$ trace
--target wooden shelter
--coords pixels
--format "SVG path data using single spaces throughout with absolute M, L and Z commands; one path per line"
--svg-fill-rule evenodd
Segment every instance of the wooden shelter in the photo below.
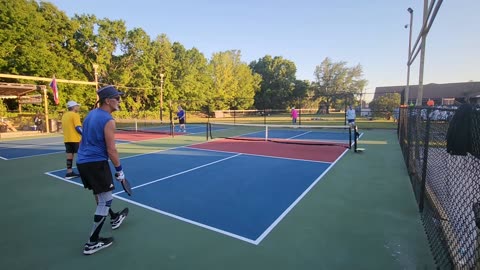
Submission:
M 0 83 L 0 99 L 4 99 L 8 98 L 13 99 L 19 99 L 19 112 L 21 112 L 21 103 L 22 97 L 24 97 L 29 93 L 36 91 L 43 93 L 43 98 L 45 118 L 46 129 L 47 133 L 50 132 L 48 114 L 47 86 L 45 85 L 24 84 L 10 83 Z M 7 74 L 0 73 L 0 78 L 5 78 L 19 80 L 40 81 L 44 81 L 48 82 L 52 81 L 52 78 L 19 75 Z M 90 85 L 95 86 L 95 96 L 98 89 L 98 85 L 97 72 L 98 65 L 94 65 L 95 75 L 95 82 L 78 81 L 74 80 L 56 79 L 56 83 L 67 83 L 85 85 Z
M 49 124 L 48 113 L 47 89 L 46 85 L 23 84 L 11 83 L 0 83 L 0 99 L 17 99 L 19 104 L 19 112 L 21 112 L 21 107 L 22 103 L 21 101 L 22 97 L 26 97 L 30 93 L 39 91 L 43 94 L 44 114 L 45 114 L 46 132 L 48 133 L 50 132 L 48 122 Z

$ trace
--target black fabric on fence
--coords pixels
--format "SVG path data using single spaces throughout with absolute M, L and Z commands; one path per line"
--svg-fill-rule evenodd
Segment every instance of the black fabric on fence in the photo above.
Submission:
M 447 153 L 454 155 L 465 155 L 472 152 L 472 132 L 471 125 L 473 114 L 473 107 L 469 104 L 464 104 L 459 107 L 451 121 L 450 120 L 447 136 Z

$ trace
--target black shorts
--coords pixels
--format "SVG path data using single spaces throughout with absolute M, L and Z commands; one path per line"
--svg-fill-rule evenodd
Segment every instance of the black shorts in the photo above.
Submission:
M 77 142 L 66 142 L 64 143 L 65 145 L 66 153 L 74 153 L 74 154 L 78 152 L 79 147 L 79 143 Z
M 179 119 L 179 124 L 185 124 L 185 119 L 183 118 L 181 119 Z
M 77 164 L 78 171 L 79 171 L 84 188 L 92 190 L 94 194 L 99 194 L 105 192 L 111 191 L 115 189 L 113 182 L 113 178 L 108 161 L 100 161 L 96 162 L 92 162 L 80 164 Z

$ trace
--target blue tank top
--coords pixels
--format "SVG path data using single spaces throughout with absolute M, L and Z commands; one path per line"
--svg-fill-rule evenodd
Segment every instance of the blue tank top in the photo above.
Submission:
M 181 110 L 177 112 L 177 117 L 180 119 L 184 118 L 185 112 L 184 110 Z
M 93 110 L 88 114 L 83 123 L 83 133 L 78 152 L 77 157 L 77 163 L 80 164 L 91 162 L 101 161 L 108 160 L 108 155 L 106 145 L 104 132 L 104 128 L 107 122 L 113 119 L 111 114 L 101 109 L 98 108 Z

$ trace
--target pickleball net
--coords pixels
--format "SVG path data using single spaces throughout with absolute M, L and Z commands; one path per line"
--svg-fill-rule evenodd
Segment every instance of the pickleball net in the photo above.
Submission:
M 312 145 L 324 145 L 339 146 L 347 148 L 351 148 L 356 141 L 352 128 L 349 126 L 331 126 L 309 125 L 281 125 L 273 124 L 269 125 L 255 124 L 239 124 L 216 122 L 211 122 L 207 124 L 207 138 L 212 139 L 217 139 L 219 138 L 237 140 L 256 141 L 267 141 L 281 143 Z
M 172 135 L 173 131 L 173 125 L 169 123 L 148 122 L 144 121 L 139 121 L 136 120 L 128 122 L 116 122 L 116 130 L 125 133 L 148 133 L 161 134 Z

